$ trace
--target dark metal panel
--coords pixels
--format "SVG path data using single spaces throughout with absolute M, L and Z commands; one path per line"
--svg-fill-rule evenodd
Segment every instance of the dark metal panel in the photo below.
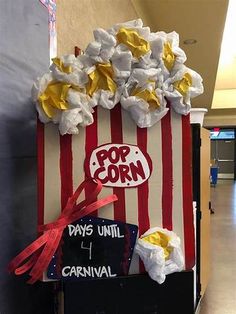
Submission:
M 197 305 L 201 297 L 201 292 L 200 271 L 201 271 L 200 266 L 200 250 L 201 252 L 200 243 L 201 236 L 200 231 L 201 224 L 200 195 L 200 151 L 201 147 L 200 124 L 193 124 L 191 125 L 192 131 L 192 171 L 193 181 L 192 179 L 193 185 L 193 201 L 195 201 L 197 205 L 196 218 L 196 288 L 196 298 L 197 296 L 196 305 Z
M 234 145 L 234 180 L 236 180 L 236 127 L 234 130 L 234 138 L 235 136 Z
M 193 295 L 193 271 L 175 273 L 167 276 L 165 282 L 161 285 L 154 281 L 147 275 L 139 275 L 127 277 L 111 279 L 103 279 L 91 281 L 71 282 L 66 283 L 64 288 L 65 302 L 65 314 L 153 314 L 171 314 L 175 313 L 190 314 L 194 314 Z

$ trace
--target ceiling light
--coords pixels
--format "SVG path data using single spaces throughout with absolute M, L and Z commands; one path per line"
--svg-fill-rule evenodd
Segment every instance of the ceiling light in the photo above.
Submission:
M 197 42 L 197 40 L 195 39 L 187 39 L 183 41 L 184 44 L 189 45 L 196 44 Z

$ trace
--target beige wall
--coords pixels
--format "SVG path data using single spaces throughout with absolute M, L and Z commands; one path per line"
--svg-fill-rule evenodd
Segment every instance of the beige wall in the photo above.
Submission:
M 85 49 L 89 42 L 93 40 L 93 30 L 99 27 L 107 29 L 116 23 L 120 23 L 137 18 L 137 14 L 130 0 L 57 0 L 57 34 L 58 56 L 74 52 L 74 46 L 78 46 L 83 50 Z
M 236 114 L 234 115 L 207 115 L 204 119 L 203 126 L 206 127 L 210 128 L 211 127 L 224 127 L 222 126 L 229 127 L 235 127 L 236 123 Z

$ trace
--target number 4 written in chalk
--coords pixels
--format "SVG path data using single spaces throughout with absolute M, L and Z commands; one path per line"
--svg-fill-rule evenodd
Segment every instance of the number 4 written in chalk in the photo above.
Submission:
M 84 249 L 88 250 L 89 252 L 89 260 L 93 259 L 92 258 L 92 242 L 89 243 L 89 247 L 85 247 L 83 244 L 83 240 L 81 243 L 81 248 Z

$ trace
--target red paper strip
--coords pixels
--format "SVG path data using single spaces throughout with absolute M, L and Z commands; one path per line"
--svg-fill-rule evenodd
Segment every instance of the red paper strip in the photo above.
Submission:
M 172 148 L 171 115 L 170 109 L 167 114 L 161 119 L 161 123 L 162 145 L 162 154 L 163 180 L 162 184 L 163 188 L 162 197 L 162 224 L 163 228 L 167 228 L 169 230 L 173 230 L 172 217 L 172 212 L 173 190 L 173 169 L 172 152 Z
M 111 139 L 112 143 L 122 144 L 123 143 L 122 124 L 122 119 L 121 106 L 122 105 L 118 104 L 110 111 L 111 127 Z M 114 187 L 113 189 L 113 193 L 117 195 L 119 201 L 114 204 L 114 219 L 122 222 L 126 222 L 126 218 L 125 199 L 125 190 L 122 188 L 118 187 Z
M 195 250 L 194 237 L 193 214 L 193 210 L 192 199 L 193 201 L 192 192 L 192 169 L 191 165 L 192 161 L 191 149 L 192 145 L 191 138 L 191 126 L 189 121 L 190 117 L 188 115 L 182 117 L 182 130 L 183 142 L 182 153 L 183 159 L 182 157 L 183 181 L 183 213 L 184 235 L 184 244 L 186 269 L 192 269 L 195 263 Z
M 87 156 L 97 147 L 98 143 L 98 139 L 97 120 L 97 107 L 95 107 L 94 110 L 93 116 L 94 120 L 93 124 L 90 125 L 86 127 L 85 132 L 86 132 L 85 145 L 85 155 Z M 87 186 L 85 189 L 85 198 L 88 198 L 91 192 L 90 186 Z M 93 216 L 97 216 L 97 212 L 96 210 L 93 214 Z
M 81 54 L 81 50 L 77 45 L 76 47 L 75 45 L 74 50 L 75 57 L 79 56 Z
M 138 186 L 138 210 L 139 230 L 139 235 L 141 235 L 147 231 L 150 227 L 149 217 L 148 204 L 149 194 L 148 181 L 145 181 L 142 185 Z M 146 152 L 147 150 L 147 128 L 141 128 L 137 127 L 137 146 L 142 150 L 140 151 Z
M 138 218 L 139 232 L 139 236 L 140 236 L 147 231 L 150 227 L 150 225 L 148 207 L 149 192 L 148 181 L 145 181 L 142 185 L 138 186 L 137 190 L 138 196 Z M 148 151 L 147 150 L 147 128 L 141 128 L 137 127 L 137 146 L 144 152 Z M 140 273 L 144 273 L 145 272 L 145 268 L 143 263 L 140 258 L 139 267 Z
M 68 134 L 64 135 L 60 135 L 60 162 L 61 184 L 61 207 L 62 211 L 63 209 L 66 205 L 68 199 L 73 193 L 73 182 L 72 165 L 73 161 L 72 148 L 72 136 Z

